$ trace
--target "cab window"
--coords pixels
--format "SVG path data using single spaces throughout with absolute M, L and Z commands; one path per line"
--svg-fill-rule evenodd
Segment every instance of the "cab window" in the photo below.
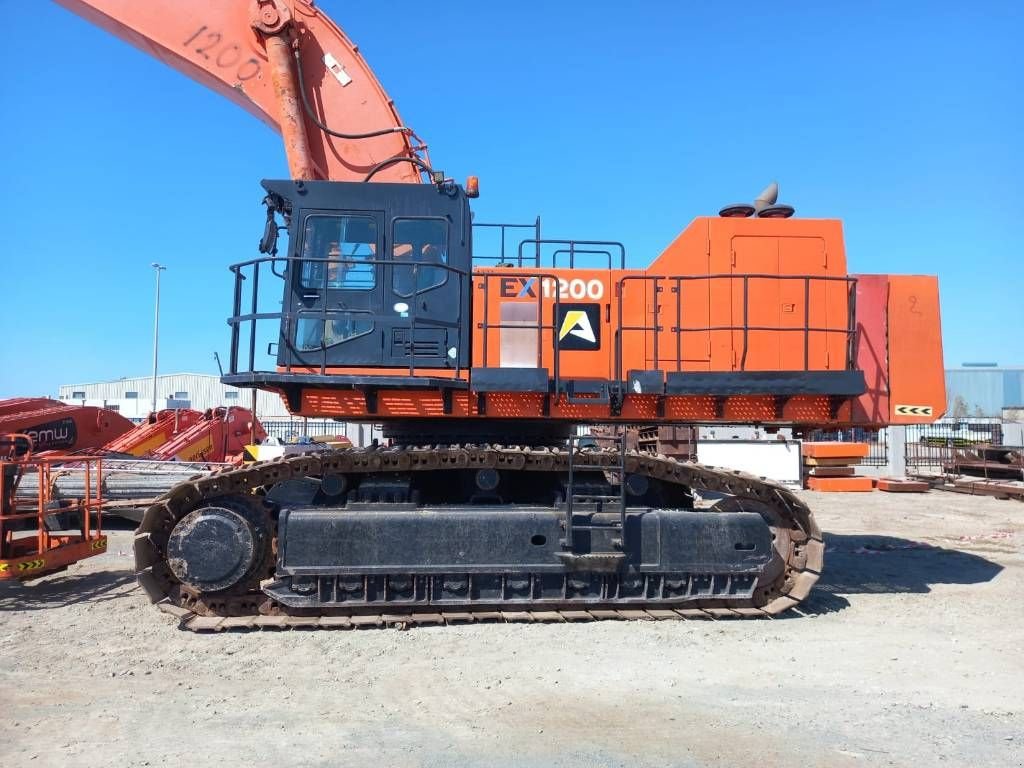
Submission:
M 393 263 L 393 290 L 396 295 L 409 296 L 440 286 L 447 281 L 447 270 L 440 266 L 448 263 L 448 222 L 444 219 L 422 219 L 400 218 L 394 220 L 392 253 Z
M 367 262 L 375 259 L 378 240 L 376 222 L 371 217 L 311 215 L 306 217 L 301 254 L 302 261 L 301 278 L 302 287 L 308 289 L 319 289 L 325 287 L 329 289 L 356 290 L 370 290 L 376 286 L 376 265 Z M 322 259 L 330 261 L 307 261 L 307 259 Z

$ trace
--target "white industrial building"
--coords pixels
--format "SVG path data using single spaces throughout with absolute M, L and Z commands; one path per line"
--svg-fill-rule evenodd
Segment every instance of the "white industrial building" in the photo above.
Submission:
M 190 373 L 175 373 L 157 376 L 157 410 L 168 408 L 189 408 L 200 411 L 223 406 L 237 406 L 252 408 L 252 391 L 222 384 L 217 375 Z M 151 376 L 127 378 L 103 382 L 60 385 L 58 399 L 69 404 L 99 406 L 114 410 L 129 419 L 143 419 L 151 412 L 153 400 L 153 380 Z M 256 414 L 259 419 L 288 419 L 289 415 L 280 397 L 273 393 L 258 391 L 257 395 Z
M 217 375 L 192 373 L 176 373 L 157 376 L 157 409 L 174 408 L 189 408 L 199 411 L 226 406 L 252 407 L 252 391 L 223 384 Z M 270 436 L 289 440 L 304 435 L 345 435 L 358 447 L 382 438 L 380 425 L 343 423 L 328 419 L 306 419 L 290 416 L 278 394 L 257 390 L 256 415 Z M 58 399 L 68 404 L 97 406 L 115 410 L 127 418 L 137 421 L 145 420 L 152 408 L 153 378 L 144 376 L 101 382 L 60 385 Z

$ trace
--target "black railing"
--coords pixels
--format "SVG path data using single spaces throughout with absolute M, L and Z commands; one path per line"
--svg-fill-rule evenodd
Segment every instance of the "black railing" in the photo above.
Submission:
M 614 241 L 568 240 L 558 239 L 523 239 L 518 246 L 516 267 L 531 266 L 537 268 L 542 266 L 542 250 L 544 245 L 563 246 L 551 252 L 551 263 L 547 267 L 558 268 L 558 256 L 568 255 L 568 268 L 575 268 L 577 255 L 605 255 L 607 260 L 606 269 L 625 269 L 626 254 L 625 247 L 622 243 Z M 532 264 L 524 254 L 524 249 L 532 245 L 535 253 Z M 618 255 L 618 264 L 616 267 L 614 255 Z
M 409 327 L 410 333 L 409 376 L 416 374 L 415 331 L 417 326 L 462 329 L 464 322 L 462 311 L 469 301 L 468 289 L 470 275 L 466 271 L 438 262 L 400 262 L 392 259 L 328 258 L 305 257 L 301 259 L 278 256 L 267 256 L 229 266 L 235 277 L 233 312 L 228 321 L 231 330 L 229 374 L 257 372 L 256 358 L 257 322 L 265 320 L 278 321 L 277 344 L 287 345 L 292 354 L 286 356 L 285 373 L 291 373 L 295 367 L 304 369 L 319 368 L 320 374 L 325 374 L 328 367 L 327 353 L 330 346 L 323 337 L 319 347 L 298 349 L 293 341 L 298 319 L 315 317 L 325 324 L 328 320 L 349 319 L 388 323 L 394 327 Z M 328 268 L 332 265 L 372 266 L 376 275 L 380 275 L 385 265 L 411 271 L 413 285 L 417 287 L 420 267 L 443 271 L 457 279 L 459 299 L 455 318 L 451 320 L 417 316 L 418 302 L 414 299 L 423 292 L 418 287 L 409 299 L 409 315 L 406 323 L 400 323 L 394 312 L 378 313 L 327 308 L 328 290 L 346 290 L 330 286 Z M 320 306 L 313 310 L 259 312 L 259 298 L 261 266 L 266 264 L 271 273 L 284 282 L 289 272 L 280 272 L 275 268 L 279 262 L 294 269 L 308 263 L 323 264 L 321 284 L 312 290 L 319 290 Z M 247 366 L 239 366 L 239 354 L 243 326 L 249 326 Z M 252 280 L 250 311 L 243 314 L 243 283 Z M 317 358 L 313 363 L 301 362 L 293 364 L 293 357 L 306 358 L 311 356 Z M 456 357 L 456 379 L 462 375 L 461 361 Z M 251 276 L 247 278 L 244 271 L 251 267 Z
M 844 368 L 852 371 L 854 364 L 856 277 L 809 275 L 743 274 L 720 274 L 680 276 L 626 275 L 616 282 L 616 293 L 619 299 L 617 323 L 615 329 L 615 351 L 614 372 L 617 380 L 623 380 L 623 347 L 626 333 L 637 332 L 651 335 L 652 358 L 657 369 L 663 360 L 672 360 L 662 356 L 662 343 L 660 338 L 665 329 L 665 314 L 675 322 L 667 328 L 674 336 L 674 372 L 681 372 L 684 358 L 683 335 L 687 333 L 705 333 L 718 331 L 742 333 L 742 344 L 738 370 L 745 371 L 750 332 L 803 333 L 803 371 L 810 370 L 810 334 L 843 334 L 846 338 Z M 730 288 L 735 281 L 742 281 L 742 320 L 741 324 L 690 326 L 683 326 L 682 285 L 698 281 L 728 281 Z M 750 280 L 802 281 L 803 285 L 803 322 L 799 325 L 751 325 L 749 321 L 750 313 Z M 843 327 L 815 326 L 811 324 L 811 283 L 842 283 L 846 285 L 846 323 Z M 623 316 L 626 303 L 626 286 L 631 283 L 650 284 L 653 298 L 648 316 L 651 322 L 638 325 L 627 325 Z M 675 298 L 674 307 L 667 312 L 662 310 L 659 294 L 663 294 L 665 284 L 670 285 Z
M 473 262 L 493 263 L 497 265 L 512 266 L 506 251 L 508 240 L 509 230 L 533 229 L 535 242 L 539 242 L 541 238 L 541 219 L 538 215 L 533 224 L 493 223 L 473 223 L 474 230 L 481 229 L 498 230 L 500 238 L 500 245 L 499 252 L 494 254 L 486 254 L 480 253 L 481 248 L 474 237 L 474 245 Z M 535 263 L 539 265 L 540 259 L 540 245 L 536 245 Z M 522 260 L 517 266 L 522 266 Z

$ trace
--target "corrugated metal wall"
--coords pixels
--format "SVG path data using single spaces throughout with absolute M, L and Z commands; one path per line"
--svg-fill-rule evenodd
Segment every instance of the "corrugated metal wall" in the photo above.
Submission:
M 157 376 L 157 409 L 172 406 L 185 407 L 185 400 L 189 407 L 199 411 L 222 406 L 251 407 L 251 390 L 236 388 L 222 384 L 217 375 L 181 373 Z M 75 404 L 114 406 L 123 415 L 129 418 L 143 418 L 149 413 L 152 403 L 152 377 L 135 377 L 106 382 L 60 385 L 58 399 Z M 287 418 L 289 414 L 280 398 L 275 393 L 257 392 L 257 417 L 262 418 Z M 176 397 L 184 393 L 186 397 Z
M 946 416 L 975 416 L 1000 417 L 1003 407 L 1024 405 L 1024 368 L 963 368 L 946 370 L 947 408 Z M 966 412 L 956 413 L 958 402 Z

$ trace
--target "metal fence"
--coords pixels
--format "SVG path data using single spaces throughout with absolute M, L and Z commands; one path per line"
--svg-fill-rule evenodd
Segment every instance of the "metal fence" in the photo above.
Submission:
M 361 447 L 369 445 L 375 440 L 382 441 L 381 425 L 340 422 L 329 419 L 315 419 L 293 418 L 291 419 L 261 419 L 261 423 L 269 436 L 285 441 L 292 441 L 304 437 L 322 435 L 342 435 L 348 438 L 354 446 Z
M 954 470 L 956 464 L 973 453 L 979 445 L 1001 445 L 1003 441 L 1003 427 L 998 420 L 979 420 L 956 420 L 926 425 L 907 426 L 905 454 L 907 469 L 918 473 L 939 474 Z

